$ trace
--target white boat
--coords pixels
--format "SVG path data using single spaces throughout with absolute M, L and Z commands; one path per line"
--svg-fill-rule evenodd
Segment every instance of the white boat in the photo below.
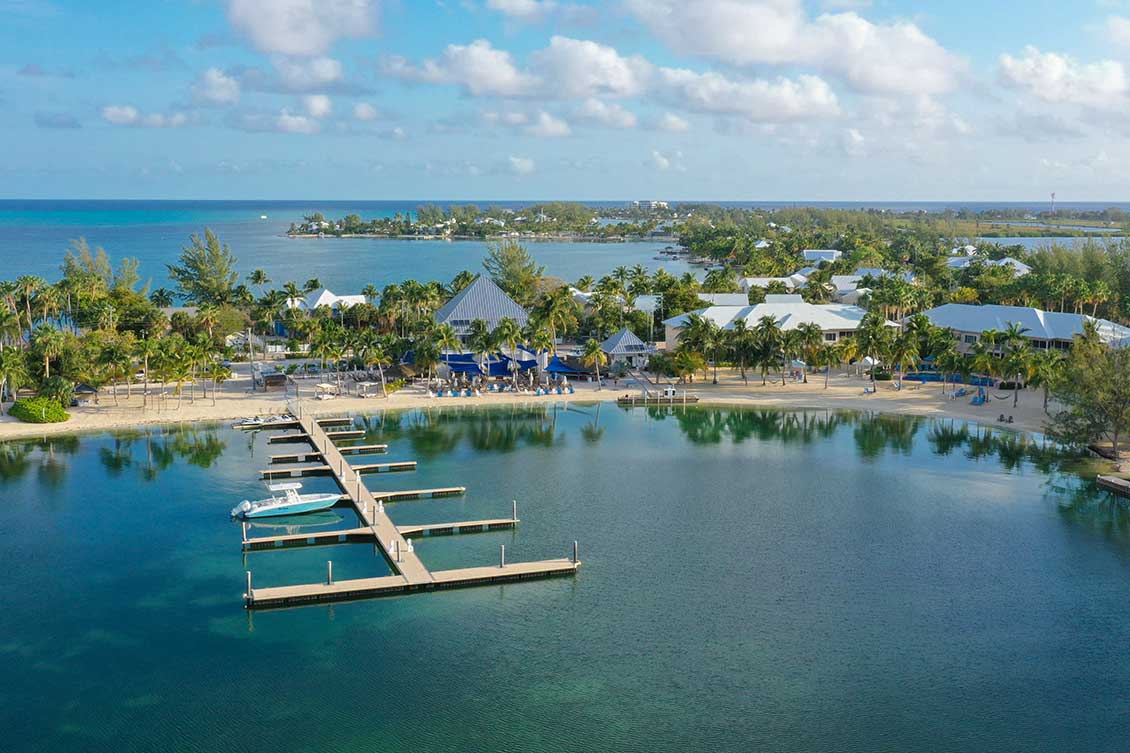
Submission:
M 265 215 L 260 215 L 260 220 L 267 220 L 268 218 L 268 216 L 264 214 Z
M 329 509 L 339 500 L 341 495 L 332 493 L 299 494 L 298 490 L 302 488 L 302 484 L 297 482 L 268 484 L 268 489 L 273 495 L 269 498 L 253 501 L 245 500 L 231 510 L 231 517 L 248 520 L 260 518 L 304 514 Z M 281 492 L 283 496 L 278 496 L 276 492 Z

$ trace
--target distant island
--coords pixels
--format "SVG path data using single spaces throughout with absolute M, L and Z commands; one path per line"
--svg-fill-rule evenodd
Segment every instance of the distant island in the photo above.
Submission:
M 803 225 L 818 215 L 828 221 L 865 216 L 872 225 L 905 230 L 935 230 L 941 236 L 979 238 L 1040 237 L 1119 237 L 1130 227 L 1130 215 L 1116 206 L 1100 210 L 961 209 L 931 212 L 925 210 L 833 209 L 804 207 L 772 208 L 737 208 L 707 203 L 670 203 L 662 201 L 634 201 L 622 207 L 594 207 L 578 202 L 540 202 L 521 208 L 423 204 L 414 212 L 398 212 L 392 216 L 367 220 L 354 213 L 335 220 L 315 212 L 290 225 L 287 235 L 294 238 L 313 237 L 475 240 L 514 238 L 531 241 L 617 242 L 647 240 L 674 242 L 682 237 L 707 234 L 719 227 L 753 226 L 769 232 L 778 226 Z

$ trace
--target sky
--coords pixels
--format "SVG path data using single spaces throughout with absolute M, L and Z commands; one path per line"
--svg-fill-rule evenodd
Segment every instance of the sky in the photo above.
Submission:
M 6 148 L 0 162 L 0 198 L 369 199 L 623 199 L 813 201 L 1010 200 L 1113 201 L 1130 199 L 1130 180 L 1118 166 L 1130 161 L 1130 0 L 909 2 L 895 0 L 148 0 L 0 0 L 0 116 Z

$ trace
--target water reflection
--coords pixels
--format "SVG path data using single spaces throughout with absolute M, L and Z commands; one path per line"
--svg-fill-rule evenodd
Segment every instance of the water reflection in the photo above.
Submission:
M 202 468 L 210 468 L 223 454 L 227 446 L 214 427 L 186 425 L 163 428 L 158 427 L 114 432 L 97 452 L 99 461 L 109 477 L 115 478 L 134 468 L 143 480 L 154 481 L 180 458 L 189 464 Z M 77 453 L 85 440 L 78 435 L 61 435 L 34 440 L 0 443 L 0 481 L 15 481 L 35 468 L 40 482 L 55 489 L 65 480 L 71 466 L 65 457 Z
M 553 447 L 560 439 L 557 424 L 559 412 L 565 410 L 556 405 L 539 405 L 487 411 L 451 409 L 409 411 L 397 414 L 387 413 L 376 419 L 371 416 L 357 419 L 356 425 L 366 431 L 365 441 L 376 440 L 387 443 L 407 442 L 415 454 L 424 458 L 432 458 L 448 454 L 463 444 L 479 452 L 511 452 L 524 447 Z

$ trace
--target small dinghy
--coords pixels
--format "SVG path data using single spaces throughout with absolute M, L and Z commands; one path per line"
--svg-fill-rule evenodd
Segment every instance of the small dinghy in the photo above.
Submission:
M 330 508 L 339 500 L 341 495 L 333 493 L 299 494 L 298 490 L 302 488 L 302 484 L 297 482 L 288 482 L 268 485 L 268 489 L 273 495 L 269 498 L 253 501 L 245 500 L 231 510 L 231 517 L 247 520 L 269 517 L 296 515 L 322 511 Z

